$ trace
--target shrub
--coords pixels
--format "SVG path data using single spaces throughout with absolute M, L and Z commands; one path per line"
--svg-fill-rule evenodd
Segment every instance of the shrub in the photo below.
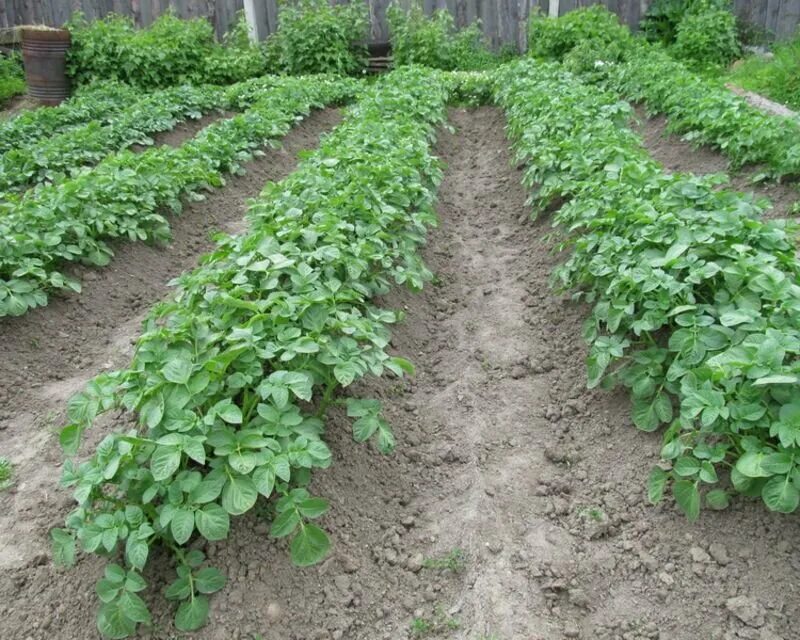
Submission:
M 331 6 L 324 0 L 301 0 L 297 5 L 282 5 L 279 15 L 279 30 L 265 45 L 270 57 L 275 58 L 281 70 L 291 74 L 322 73 L 352 74 L 364 70 L 366 59 L 366 48 L 364 44 L 368 25 L 368 11 L 365 3 L 355 2 L 342 5 Z
M 146 89 L 168 87 L 183 83 L 213 82 L 221 84 L 236 82 L 264 73 L 266 69 L 266 60 L 259 47 L 251 46 L 241 17 L 225 40 L 225 47 L 216 42 L 212 26 L 204 19 L 182 20 L 168 12 L 157 19 L 149 28 L 137 30 L 129 18 L 113 15 L 104 19 L 87 23 L 79 12 L 68 25 L 72 34 L 73 45 L 68 56 L 68 73 L 80 84 L 99 79 L 117 79 Z
M 257 46 L 253 45 L 250 39 L 247 24 L 242 11 L 238 13 L 237 19 L 223 40 L 223 46 L 215 46 L 204 59 L 204 65 L 203 82 L 218 84 L 230 84 L 278 70 L 277 62 L 271 62 L 267 56 L 266 43 Z
M 741 54 L 741 50 L 737 35 L 736 18 L 731 11 L 718 2 L 706 0 L 698 0 L 684 16 L 678 24 L 675 44 L 672 51 L 675 56 L 685 61 L 691 66 L 699 69 L 718 66 L 725 67 Z
M 0 55 L 0 105 L 4 104 L 8 99 L 14 96 L 25 92 L 26 88 L 21 58 L 22 57 L 15 53 L 9 56 Z
M 617 16 L 599 4 L 569 12 L 560 18 L 548 18 L 539 13 L 532 13 L 528 27 L 528 45 L 529 53 L 537 57 L 561 59 L 580 44 L 587 48 L 587 42 L 599 46 L 615 43 L 623 47 L 631 38 L 630 31 L 619 23 Z
M 480 70 L 495 66 L 499 59 L 486 46 L 478 22 L 460 30 L 456 28 L 452 14 L 446 10 L 435 11 L 431 16 L 427 16 L 419 5 L 412 6 L 408 11 L 393 3 L 387 11 L 391 34 L 393 59 L 396 65 L 420 64 L 430 67 L 447 70 Z
M 654 0 L 649 6 L 640 27 L 646 38 L 651 42 L 659 42 L 665 45 L 670 45 L 674 43 L 676 38 L 678 25 L 690 7 L 691 2 L 687 0 Z

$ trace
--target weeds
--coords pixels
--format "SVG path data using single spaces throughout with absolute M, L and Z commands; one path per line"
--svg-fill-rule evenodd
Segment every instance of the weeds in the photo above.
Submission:
M 459 573 L 465 569 L 467 560 L 465 552 L 459 548 L 455 548 L 446 555 L 439 557 L 428 557 L 424 559 L 422 564 L 423 568 L 440 570 L 444 569 L 452 571 L 454 573 Z

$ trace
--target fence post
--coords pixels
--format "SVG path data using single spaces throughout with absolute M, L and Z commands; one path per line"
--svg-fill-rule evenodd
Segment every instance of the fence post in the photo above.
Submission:
M 265 0 L 244 0 L 244 8 L 245 16 L 251 41 L 257 43 L 265 39 L 267 35 L 267 25 L 266 4 Z

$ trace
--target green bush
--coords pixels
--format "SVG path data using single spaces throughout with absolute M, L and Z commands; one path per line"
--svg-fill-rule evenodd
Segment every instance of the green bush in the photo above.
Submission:
M 630 31 L 619 23 L 617 16 L 599 4 L 569 12 L 560 18 L 548 18 L 537 12 L 531 14 L 528 29 L 528 50 L 532 56 L 561 60 L 579 44 L 585 49 L 590 45 L 601 47 L 614 43 L 621 48 L 631 39 Z
M 301 0 L 296 4 L 282 6 L 279 13 L 279 31 L 270 38 L 265 46 L 268 59 L 275 61 L 281 70 L 290 74 L 325 73 L 352 74 L 363 70 L 366 64 L 367 51 L 364 43 L 369 23 L 367 5 L 361 1 L 331 7 L 325 0 Z
M 685 61 L 688 65 L 697 69 L 712 67 L 725 67 L 742 53 L 737 34 L 736 18 L 732 12 L 721 3 L 708 0 L 698 0 L 678 23 L 675 44 L 671 49 L 674 56 Z
M 674 43 L 676 38 L 678 25 L 690 7 L 692 0 L 654 0 L 649 6 L 641 23 L 640 28 L 649 42 L 659 42 L 665 45 L 670 45 Z
M 68 56 L 68 72 L 79 85 L 99 79 L 115 79 L 147 89 L 168 87 L 184 83 L 213 82 L 222 84 L 235 82 L 264 73 L 266 69 L 266 60 L 259 47 L 251 46 L 241 19 L 234 27 L 224 46 L 216 42 L 211 24 L 204 19 L 183 20 L 168 12 L 157 19 L 149 28 L 137 30 L 129 18 L 113 15 L 101 20 L 87 22 L 79 12 L 69 23 L 73 44 Z
M 243 12 L 239 12 L 237 20 L 223 39 L 223 46 L 215 46 L 204 59 L 204 71 L 202 81 L 207 83 L 218 84 L 230 84 L 278 70 L 278 65 L 267 60 L 266 43 L 254 47 L 250 39 L 248 27 Z
M 4 104 L 7 100 L 14 96 L 25 92 L 26 88 L 21 58 L 22 57 L 15 53 L 9 56 L 0 55 L 0 106 Z
M 460 30 L 456 28 L 452 14 L 446 10 L 435 11 L 431 16 L 427 16 L 421 7 L 416 5 L 407 10 L 393 3 L 387 11 L 391 34 L 393 58 L 395 65 L 421 64 L 430 67 L 447 70 L 482 70 L 497 65 L 499 60 L 485 45 L 479 24 L 474 23 Z
M 800 109 L 800 33 L 792 41 L 778 45 L 774 48 L 774 56 L 771 60 L 760 56 L 752 56 L 743 61 L 741 65 L 732 71 L 729 78 L 733 83 L 744 88 L 761 94 L 795 109 Z

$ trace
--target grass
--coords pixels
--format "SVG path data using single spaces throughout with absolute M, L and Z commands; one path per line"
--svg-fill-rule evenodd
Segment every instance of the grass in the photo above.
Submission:
M 432 618 L 419 617 L 415 617 L 412 622 L 410 628 L 412 636 L 417 637 L 423 637 L 439 633 L 445 631 L 453 631 L 459 629 L 461 624 L 456 618 L 446 615 L 441 606 L 436 606 L 434 610 Z
M 24 93 L 26 89 L 24 78 L 24 73 L 18 56 L 8 57 L 0 55 L 0 108 L 12 97 Z
M 0 491 L 8 488 L 12 484 L 13 474 L 13 465 L 5 458 L 0 457 Z
M 423 560 L 422 567 L 429 569 L 447 569 L 455 573 L 463 571 L 466 566 L 466 554 L 461 548 L 455 548 L 446 555 L 438 557 L 428 557 Z
M 756 55 L 747 58 L 728 74 L 727 80 L 740 87 L 760 94 L 796 110 L 800 110 L 800 34 L 794 40 L 783 43 L 776 44 L 774 48 L 774 58 L 769 59 Z

